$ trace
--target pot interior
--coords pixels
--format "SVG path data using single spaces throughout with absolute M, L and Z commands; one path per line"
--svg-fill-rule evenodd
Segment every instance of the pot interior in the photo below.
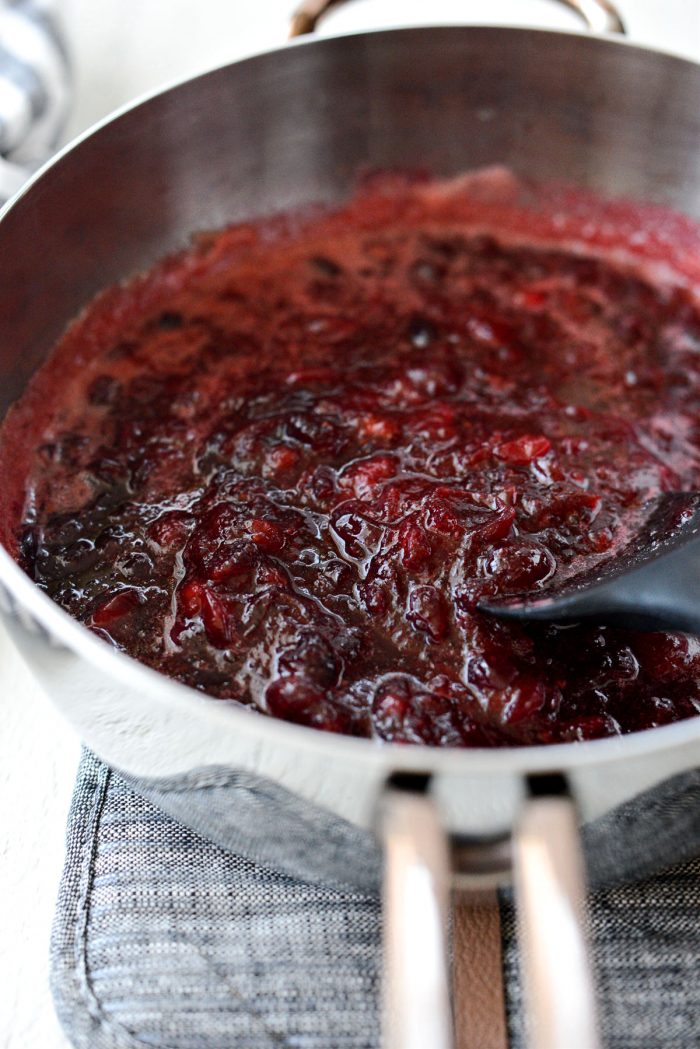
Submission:
M 500 28 L 423 28 L 369 33 L 305 42 L 243 61 L 186 82 L 126 111 L 63 155 L 9 210 L 0 225 L 0 285 L 3 295 L 0 353 L 0 416 L 16 398 L 68 322 L 98 290 L 150 265 L 155 259 L 184 245 L 192 232 L 312 202 L 335 202 L 351 192 L 361 170 L 417 167 L 443 176 L 490 164 L 505 164 L 521 175 L 572 182 L 604 192 L 665 204 L 699 217 L 700 69 L 692 63 L 616 42 L 576 35 Z

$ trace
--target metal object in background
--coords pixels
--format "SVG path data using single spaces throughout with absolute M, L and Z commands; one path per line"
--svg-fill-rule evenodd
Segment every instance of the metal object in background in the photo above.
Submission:
M 70 75 L 69 62 L 53 0 L 0 0 L 0 205 L 15 193 L 33 170 L 46 160 L 56 147 L 67 111 Z

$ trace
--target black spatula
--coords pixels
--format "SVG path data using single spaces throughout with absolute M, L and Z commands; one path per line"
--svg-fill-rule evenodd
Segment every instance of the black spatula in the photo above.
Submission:
M 672 630 L 700 634 L 700 492 L 662 495 L 652 503 L 630 543 L 608 561 L 571 579 L 547 592 L 499 598 L 479 603 L 481 610 L 500 617 L 524 621 L 578 622 L 590 621 L 644 630 Z

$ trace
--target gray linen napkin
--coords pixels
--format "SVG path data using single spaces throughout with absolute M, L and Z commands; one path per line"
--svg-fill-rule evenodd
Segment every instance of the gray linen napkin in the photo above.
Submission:
M 58 900 L 52 944 L 52 987 L 58 1016 L 75 1049 L 255 1049 L 375 1049 L 378 1045 L 378 999 L 381 915 L 374 895 L 317 886 L 280 874 L 215 845 L 169 818 L 87 751 L 81 760 L 68 826 L 66 862 Z M 590 918 L 606 1049 L 687 1049 L 700 1044 L 700 980 L 698 976 L 700 861 L 694 861 L 637 884 L 594 892 Z M 511 1049 L 524 1049 L 520 983 L 512 910 L 505 900 L 502 905 L 505 988 Z

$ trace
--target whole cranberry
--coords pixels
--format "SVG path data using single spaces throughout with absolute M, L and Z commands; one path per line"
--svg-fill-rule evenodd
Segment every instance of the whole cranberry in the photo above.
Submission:
M 670 683 L 694 678 L 700 681 L 700 639 L 686 635 L 665 633 L 645 633 L 635 636 L 632 646 L 643 672 L 650 678 L 657 682 Z
M 292 675 L 274 680 L 267 687 L 264 694 L 264 702 L 270 714 L 283 720 L 333 732 L 342 732 L 346 726 L 346 720 L 340 707 L 336 706 L 327 699 L 324 690 L 314 682 L 300 675 Z
M 499 589 L 512 592 L 527 591 L 551 578 L 554 574 L 556 567 L 556 558 L 546 546 L 533 540 L 523 539 L 514 539 L 507 545 L 501 545 L 493 549 L 481 559 L 482 570 L 486 576 L 497 581 Z
M 265 689 L 265 701 L 268 711 L 275 716 L 288 720 L 300 720 L 306 710 L 324 699 L 324 693 L 318 684 L 299 674 L 294 674 L 273 680 Z
M 330 687 L 336 683 L 342 670 L 342 661 L 331 645 L 325 638 L 311 634 L 305 634 L 291 647 L 283 650 L 278 657 L 278 669 L 282 674 L 290 676 L 300 676 L 322 687 Z

